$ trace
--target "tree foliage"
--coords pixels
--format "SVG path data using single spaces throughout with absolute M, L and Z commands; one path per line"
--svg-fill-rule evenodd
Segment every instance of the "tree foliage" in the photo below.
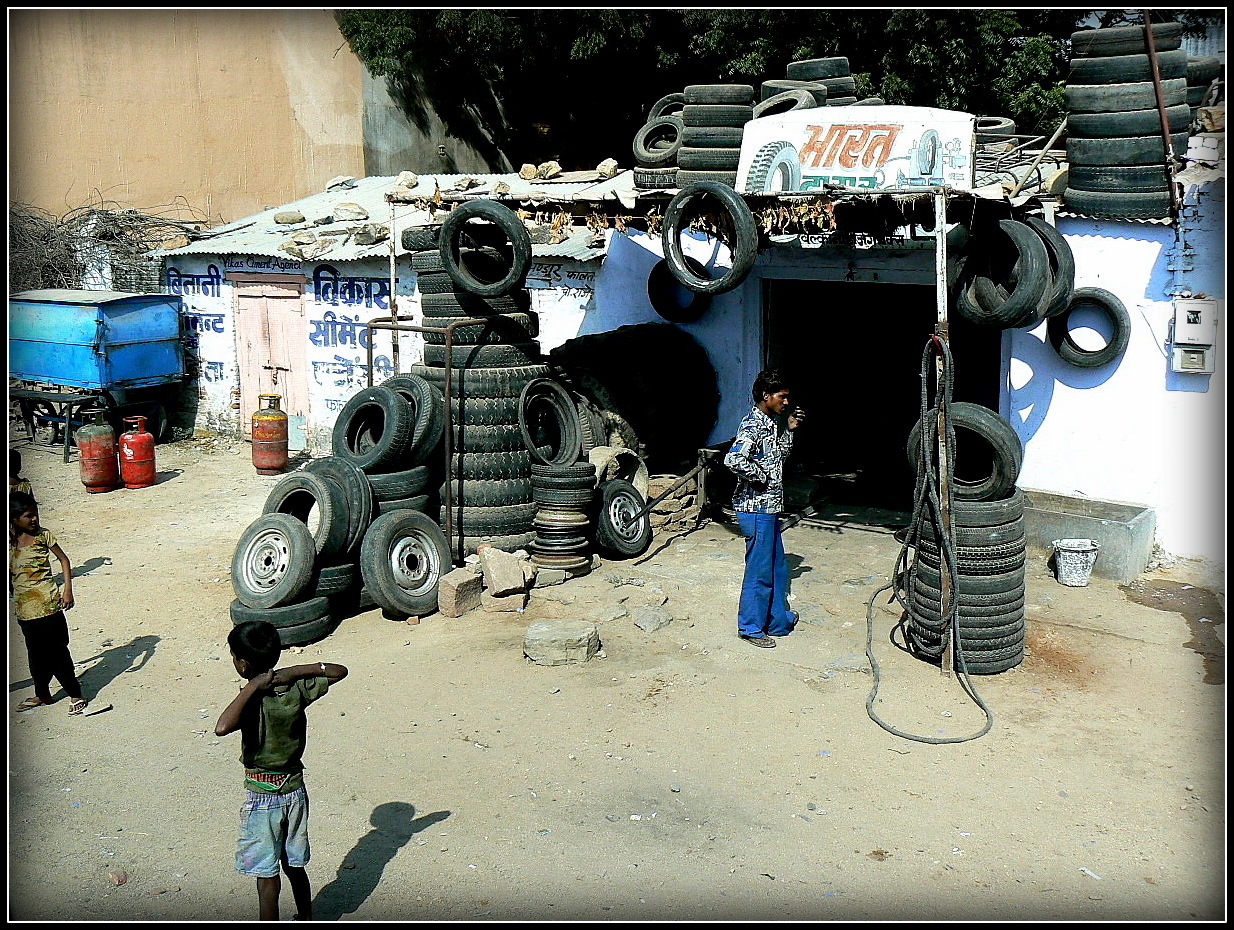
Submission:
M 373 76 L 387 76 L 409 117 L 423 125 L 430 103 L 452 133 L 476 146 L 492 164 L 559 159 L 565 169 L 590 168 L 608 156 L 627 161 L 632 139 L 655 101 L 692 83 L 750 83 L 783 77 L 789 61 L 840 55 L 848 57 L 861 95 L 877 94 L 890 103 L 955 109 L 980 115 L 1009 116 L 1026 132 L 1050 132 L 1064 113 L 1062 88 L 1067 76 L 1070 34 L 1095 14 L 1085 10 L 895 9 L 733 9 L 350 9 L 335 13 L 343 36 Z M 1193 35 L 1225 14 L 1219 11 L 1152 11 L 1154 21 L 1181 21 Z M 1096 11 L 1099 25 L 1140 24 L 1139 11 Z

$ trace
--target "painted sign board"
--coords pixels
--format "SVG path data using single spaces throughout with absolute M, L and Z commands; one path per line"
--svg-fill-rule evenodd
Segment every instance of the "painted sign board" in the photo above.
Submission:
M 807 108 L 755 119 L 745 124 L 738 171 L 738 189 L 748 192 L 807 191 L 829 185 L 842 185 L 858 192 L 891 189 L 924 189 L 945 185 L 957 190 L 972 189 L 976 117 L 965 113 L 934 108 L 883 105 Z

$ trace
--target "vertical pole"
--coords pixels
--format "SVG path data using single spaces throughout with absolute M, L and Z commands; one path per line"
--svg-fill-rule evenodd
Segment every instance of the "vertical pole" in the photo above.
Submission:
M 937 311 L 935 336 L 945 344 L 949 338 L 947 263 L 946 194 L 942 188 L 935 192 L 936 282 Z M 939 404 L 937 431 L 941 514 L 940 541 L 945 534 L 949 537 L 951 502 L 946 424 L 944 414 L 944 406 Z M 940 611 L 944 619 L 948 617 L 952 597 L 949 566 L 945 547 L 940 544 Z M 941 667 L 943 675 L 950 675 L 953 665 L 954 636 L 945 637 L 945 648 Z M 941 349 L 936 348 L 935 361 L 936 393 L 942 390 L 945 363 Z
M 389 235 L 390 240 L 389 269 L 390 282 L 389 289 L 389 301 L 392 321 L 396 326 L 399 322 L 396 291 L 397 233 L 395 225 L 396 215 L 396 205 L 394 201 L 390 201 L 391 214 L 390 218 Z M 393 371 L 396 375 L 400 373 L 399 360 L 399 331 L 395 330 L 392 334 L 392 361 Z

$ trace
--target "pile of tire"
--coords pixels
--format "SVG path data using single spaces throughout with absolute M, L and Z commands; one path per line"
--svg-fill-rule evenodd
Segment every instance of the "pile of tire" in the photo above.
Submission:
M 1075 260 L 1070 246 L 1054 226 L 1037 216 L 1026 216 L 1020 220 L 1006 218 L 993 221 L 982 217 L 974 218 L 958 263 L 958 273 L 951 291 L 953 307 L 958 314 L 979 325 L 1001 328 L 1031 328 L 1043 320 L 1066 313 L 1074 291 Z
M 1219 58 L 1212 56 L 1189 56 L 1187 60 L 1186 85 L 1186 101 L 1190 110 L 1191 123 L 1195 123 L 1198 117 L 1198 110 L 1204 102 L 1213 81 L 1217 79 L 1221 72 L 1221 63 Z
M 702 84 L 687 86 L 684 91 L 684 103 L 682 111 L 682 144 L 677 153 L 678 171 L 675 185 L 680 188 L 699 181 L 712 181 L 735 187 L 737 183 L 737 172 L 745 124 L 754 118 L 754 86 L 745 84 Z
M 685 105 L 685 95 L 679 91 L 664 96 L 652 106 L 644 124 L 635 135 L 633 145 L 635 164 L 633 171 L 634 187 L 647 191 L 676 188 L 678 169 L 677 156 L 682 144 L 683 125 L 682 112 Z
M 1067 110 L 1067 185 L 1062 198 L 1069 209 L 1086 216 L 1151 220 L 1171 216 L 1173 171 L 1168 162 L 1145 28 L 1137 25 L 1077 31 L 1071 35 L 1071 71 L 1065 90 Z M 1188 55 L 1181 47 L 1182 24 L 1162 23 L 1152 26 L 1154 44 L 1172 150 L 1178 156 L 1185 154 L 1192 115 L 1187 102 Z
M 950 592 L 950 602 L 958 604 L 958 649 L 967 673 L 990 674 L 1008 670 L 1023 661 L 1025 637 L 1025 580 L 1026 534 L 1024 520 L 1025 494 L 1015 486 L 1024 454 L 1021 442 L 1009 422 L 981 405 L 957 402 L 949 407 L 960 447 L 962 430 L 970 432 L 986 442 L 992 455 L 990 473 L 978 479 L 953 481 L 952 515 L 955 526 L 954 555 L 957 573 L 956 587 Z M 942 610 L 941 544 L 937 528 L 928 520 L 922 523 L 907 577 L 907 619 L 905 634 L 909 651 L 925 661 L 940 662 L 951 630 Z M 908 455 L 915 468 L 920 465 L 922 424 L 919 420 L 909 436 Z M 936 430 L 927 428 L 926 444 L 936 443 Z
M 851 73 L 848 57 L 828 57 L 793 61 L 786 66 L 786 80 L 765 82 L 762 86 L 764 96 L 770 90 L 784 92 L 804 88 L 814 95 L 816 106 L 846 106 L 860 103 L 869 105 L 875 102 L 874 98 L 860 101 L 856 95 L 856 80 Z M 770 98 L 763 96 L 765 102 Z
M 473 200 L 456 207 L 446 218 L 434 240 L 416 242 L 427 247 L 412 253 L 425 326 L 444 327 L 465 319 L 481 319 L 485 322 L 454 329 L 451 351 L 449 488 L 440 475 L 438 523 L 449 532 L 450 553 L 461 558 L 485 542 L 509 551 L 526 546 L 533 537 L 534 506 L 529 479 L 531 458 L 518 425 L 519 396 L 528 383 L 549 375 L 535 340 L 539 326 L 524 282 L 531 258 L 531 239 L 522 221 L 510 208 L 491 200 Z M 412 372 L 446 393 L 445 334 L 425 333 L 425 364 L 412 366 Z
M 531 483 L 536 512 L 533 522 L 536 535 L 528 547 L 531 561 L 540 568 L 559 569 L 574 574 L 586 573 L 591 567 L 590 551 L 592 546 L 591 517 L 597 468 L 589 462 L 577 462 L 570 464 L 548 464 L 534 463 L 531 467 Z

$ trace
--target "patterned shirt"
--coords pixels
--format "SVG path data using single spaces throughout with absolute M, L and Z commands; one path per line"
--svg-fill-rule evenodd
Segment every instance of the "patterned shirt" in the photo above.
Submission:
M 738 480 L 733 499 L 733 509 L 743 512 L 766 513 L 780 513 L 784 508 L 783 463 L 793 446 L 793 432 L 786 430 L 781 431 L 773 418 L 755 406 L 740 423 L 733 443 L 725 457 L 724 464 L 737 475 Z
M 28 480 L 24 478 L 19 478 L 15 479 L 10 479 L 10 493 L 17 492 L 33 495 L 32 488 Z
M 259 701 L 253 701 L 247 706 L 241 725 L 241 759 L 246 771 L 245 785 L 250 790 L 287 794 L 303 786 L 303 764 L 301 760 L 306 746 L 307 719 L 304 708 L 327 693 L 330 681 L 324 676 L 296 679 L 288 685 L 279 685 L 265 692 Z
M 14 596 L 17 617 L 22 620 L 33 620 L 53 615 L 62 609 L 60 589 L 55 580 L 51 564 L 53 555 L 52 548 L 58 545 L 57 539 L 49 530 L 43 529 L 32 544 L 21 547 L 10 545 L 10 575 Z

